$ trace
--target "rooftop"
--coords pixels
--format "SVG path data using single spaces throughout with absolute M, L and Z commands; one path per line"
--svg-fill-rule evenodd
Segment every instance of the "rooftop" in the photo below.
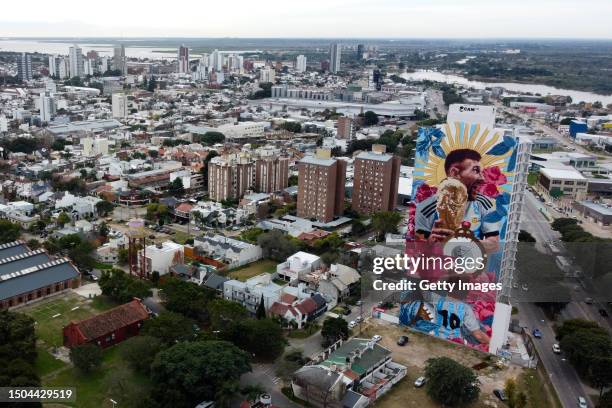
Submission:
M 578 170 L 563 169 L 543 168 L 539 171 L 549 178 L 554 179 L 559 179 L 580 180 L 587 180 Z
M 606 215 L 611 216 L 612 214 L 612 208 L 608 206 L 602 205 L 603 204 L 587 201 L 581 201 L 580 204 L 585 207 L 595 211 L 603 215 Z
M 329 367 L 332 365 L 336 365 L 340 366 L 347 365 L 351 371 L 361 375 L 367 371 L 377 363 L 389 356 L 392 353 L 387 349 L 368 339 L 353 338 L 345 342 L 328 357 L 321 365 Z M 347 360 L 351 355 L 355 356 L 353 362 L 347 364 Z M 356 353 L 358 349 L 362 355 Z

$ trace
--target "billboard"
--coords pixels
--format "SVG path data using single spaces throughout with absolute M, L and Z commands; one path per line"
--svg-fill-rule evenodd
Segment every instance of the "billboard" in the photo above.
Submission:
M 495 122 L 486 119 L 478 123 L 460 121 L 448 123 L 438 128 L 421 128 L 418 133 L 413 181 L 412 200 L 409 207 L 408 230 L 406 237 L 406 254 L 413 259 L 422 259 L 410 274 L 419 281 L 419 289 L 402 292 L 399 323 L 430 334 L 488 352 L 490 346 L 494 327 L 499 327 L 499 322 L 493 325 L 493 318 L 496 313 L 496 296 L 502 289 L 500 277 L 504 242 L 507 238 L 509 208 L 511 203 L 517 156 L 517 140 L 500 129 L 491 128 L 488 124 Z

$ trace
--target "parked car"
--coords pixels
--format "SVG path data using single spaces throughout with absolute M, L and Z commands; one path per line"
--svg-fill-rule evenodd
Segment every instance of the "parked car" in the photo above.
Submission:
M 372 337 L 372 341 L 377 342 L 381 340 L 382 338 L 383 337 L 379 335 L 375 335 Z
M 427 381 L 426 377 L 421 376 L 416 379 L 414 383 L 414 386 L 418 388 L 422 387 Z
M 542 338 L 542 334 L 540 330 L 536 328 L 534 330 L 533 328 L 532 335 L 536 338 L 540 339 Z
M 404 335 L 403 335 L 398 338 L 397 345 L 401 346 L 405 346 L 408 342 L 408 337 Z
M 607 317 L 609 316 L 608 312 L 604 309 L 599 309 L 598 311 L 601 316 L 603 317 Z
M 588 408 L 587 402 L 585 398 L 581 396 L 579 396 L 578 399 L 578 407 L 581 408 Z
M 585 301 L 585 303 L 588 305 L 592 305 L 593 303 L 593 299 L 589 297 L 590 298 L 586 298 Z
M 348 327 L 352 329 L 353 328 L 358 324 L 354 321 L 350 321 L 348 325 Z
M 346 308 L 345 310 L 344 308 L 343 315 L 347 316 L 351 314 L 351 310 L 348 308 Z
M 363 320 L 362 316 L 357 316 L 355 320 L 358 324 L 359 323 L 363 321 Z
M 559 344 L 555 343 L 554 345 L 553 343 L 552 349 L 555 354 L 560 354 L 561 352 L 561 350 Z
M 494 395 L 501 401 L 506 401 L 507 399 L 505 392 L 501 389 L 495 389 L 493 392 Z

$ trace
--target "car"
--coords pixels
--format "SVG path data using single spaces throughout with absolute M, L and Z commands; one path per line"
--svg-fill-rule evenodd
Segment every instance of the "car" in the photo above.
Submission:
M 588 305 L 592 305 L 593 303 L 593 299 L 589 297 L 590 298 L 586 298 L 585 301 L 585 303 Z
M 372 341 L 377 342 L 379 342 L 382 338 L 383 337 L 379 335 L 375 335 L 372 337 Z
M 361 323 L 363 320 L 362 316 L 357 316 L 355 320 L 357 323 Z
M 609 316 L 608 312 L 604 309 L 599 309 L 598 311 L 601 316 L 603 317 L 607 317 Z
M 559 344 L 556 343 L 552 345 L 552 351 L 556 354 L 560 354 L 561 352 L 561 350 Z
M 505 392 L 501 389 L 495 389 L 494 388 L 493 393 L 500 401 L 506 401 L 507 399 Z
M 398 338 L 397 345 L 401 346 L 405 346 L 408 342 L 409 341 L 407 336 L 403 335 Z
M 524 291 L 528 291 L 528 289 L 529 289 L 527 284 L 525 283 L 521 285 L 522 290 Z
M 414 383 L 414 386 L 418 388 L 422 387 L 427 381 L 426 377 L 421 376 L 416 379 Z
M 534 330 L 533 328 L 532 335 L 536 338 L 540 339 L 542 338 L 542 334 L 540 330 L 536 328 Z
M 154 239 L 157 237 L 155 235 L 151 234 L 150 236 L 149 234 L 149 239 Z
M 353 312 L 348 308 L 347 308 L 343 310 L 343 315 L 347 316 L 351 314 Z
M 587 402 L 585 398 L 583 396 L 579 396 L 578 399 L 578 407 L 581 408 L 588 408 Z
M 348 325 L 349 328 L 353 328 L 358 324 L 354 321 L 350 321 Z
M 92 274 L 91 276 L 92 280 L 97 281 L 100 279 L 95 275 Z

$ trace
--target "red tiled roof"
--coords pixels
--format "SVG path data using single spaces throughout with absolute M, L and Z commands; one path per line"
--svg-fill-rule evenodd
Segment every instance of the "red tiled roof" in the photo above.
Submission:
M 292 304 L 296 299 L 297 301 L 297 297 L 288 293 L 284 293 L 281 297 L 280 301 L 283 303 L 290 304 Z
M 75 323 L 79 330 L 88 341 L 101 337 L 118 329 L 149 318 L 148 312 L 139 300 L 134 299 L 133 301 L 114 308 L 105 312 L 79 322 Z
M 288 305 L 284 303 L 274 302 L 270 308 L 268 309 L 268 313 L 273 315 L 284 316 L 286 313 L 288 311 L 295 316 L 299 315 L 298 314 L 294 307 L 290 305 Z
M 317 306 L 315 301 L 314 300 L 310 298 L 306 298 L 301 302 L 294 307 L 299 310 L 303 315 L 311 314 L 312 313 L 316 310 Z
M 191 204 L 187 203 L 183 203 L 181 204 L 175 208 L 175 211 L 183 212 L 186 213 L 190 211 L 193 207 Z

